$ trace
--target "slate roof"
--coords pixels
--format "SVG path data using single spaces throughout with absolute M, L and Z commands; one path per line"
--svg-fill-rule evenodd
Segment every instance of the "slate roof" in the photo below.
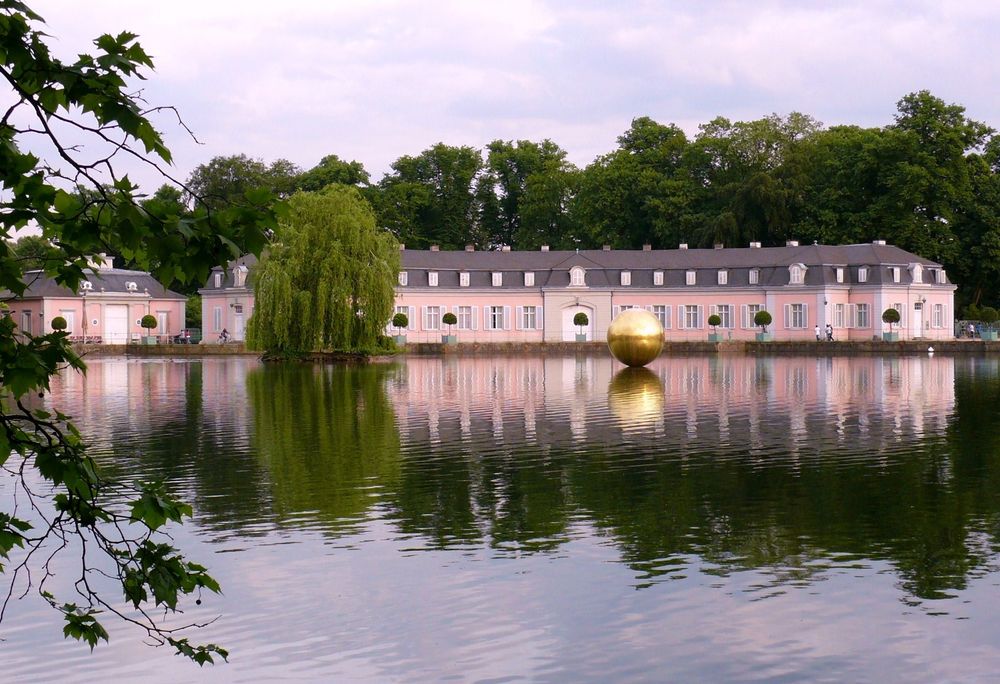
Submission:
M 187 299 L 184 295 L 167 289 L 148 272 L 113 268 L 94 270 L 85 268 L 86 279 L 93 284 L 91 292 L 95 294 L 106 293 L 135 295 L 148 293 L 153 299 Z M 24 276 L 27 289 L 20 299 L 52 297 L 73 297 L 80 296 L 82 290 L 76 292 L 58 283 L 52 278 L 45 275 L 43 271 L 27 271 Z M 127 282 L 135 282 L 137 288 L 134 292 L 127 289 Z
M 919 263 L 925 268 L 923 284 L 939 285 L 927 269 L 940 269 L 941 265 L 891 245 L 872 243 L 840 246 L 812 245 L 760 248 L 645 250 L 516 251 L 401 251 L 401 269 L 408 273 L 406 289 L 429 288 L 427 272 L 438 272 L 438 288 L 459 288 L 459 272 L 469 272 L 471 288 L 492 288 L 491 272 L 504 273 L 501 289 L 524 289 L 523 272 L 535 272 L 535 287 L 568 287 L 570 269 L 578 265 L 586 270 L 586 285 L 591 288 L 620 287 L 620 272 L 631 271 L 631 288 L 686 288 L 686 271 L 695 270 L 697 287 L 748 287 L 750 269 L 759 269 L 759 286 L 771 287 L 789 285 L 789 266 L 800 263 L 806 267 L 804 286 L 839 285 L 911 285 L 910 264 Z M 859 284 L 856 271 L 859 266 L 868 266 L 867 282 Z M 718 270 L 728 270 L 728 284 L 723 286 L 717 284 Z M 664 285 L 653 285 L 653 271 L 664 271 Z M 900 283 L 892 282 L 890 266 L 900 266 Z M 844 283 L 836 282 L 836 269 L 845 266 Z
M 225 267 L 219 266 L 214 267 L 211 272 L 207 281 L 202 290 L 218 291 L 222 290 L 235 288 L 235 281 L 234 270 L 237 266 L 242 265 L 248 269 L 248 274 L 243 287 L 238 289 L 253 289 L 253 274 L 258 261 L 257 257 L 252 254 L 246 254 L 236 259 L 228 262 Z M 215 286 L 215 274 L 222 273 L 223 277 L 220 288 Z

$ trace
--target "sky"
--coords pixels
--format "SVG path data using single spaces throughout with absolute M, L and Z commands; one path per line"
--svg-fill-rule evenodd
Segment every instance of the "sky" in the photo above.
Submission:
M 155 119 L 175 157 L 174 175 L 181 178 L 216 155 L 246 154 L 269 162 L 282 157 L 308 169 L 329 153 L 362 162 L 377 181 L 400 155 L 415 155 L 436 143 L 482 147 L 493 139 L 553 139 L 581 168 L 612 149 L 633 118 L 647 116 L 697 134 L 698 125 L 720 115 L 737 121 L 800 110 L 829 125 L 879 126 L 891 123 L 898 99 L 923 88 L 945 100 L 965 106 L 970 117 L 1000 128 L 1000 62 L 992 51 L 1000 31 L 1000 1 L 789 0 L 658 2 L 623 2 L 516 0 L 493 1 L 309 0 L 261 1 L 33 0 L 28 3 L 46 19 L 55 54 L 67 59 L 90 49 L 96 35 L 127 30 L 136 33 L 157 67 L 140 87 L 150 105 L 175 105 L 199 141 L 195 143 L 169 115 Z M 135 168 L 130 175 L 141 184 L 161 184 L 149 170 Z

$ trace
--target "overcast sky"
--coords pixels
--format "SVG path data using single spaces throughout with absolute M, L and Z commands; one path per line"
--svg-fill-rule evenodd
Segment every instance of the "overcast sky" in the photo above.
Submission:
M 365 1 L 87 0 L 28 0 L 47 20 L 57 53 L 66 58 L 90 49 L 90 41 L 102 32 L 134 31 L 157 64 L 143 91 L 150 104 L 175 104 L 203 144 L 197 145 L 167 119 L 158 121 L 174 154 L 180 178 L 213 156 L 243 153 L 269 161 L 282 156 L 307 169 L 328 153 L 362 162 L 377 181 L 402 154 L 416 154 L 437 142 L 481 147 L 492 139 L 552 139 L 568 151 L 569 159 L 581 167 L 609 150 L 634 117 L 646 115 L 696 133 L 698 124 L 722 114 L 736 121 L 799 110 L 830 124 L 883 125 L 892 121 L 896 102 L 906 93 L 926 88 L 943 99 L 966 106 L 971 117 L 1000 127 L 1000 62 L 995 51 L 1000 30 L 1000 1 L 970 0 L 931 2 L 766 0 L 721 2 L 625 2 L 504 0 L 500 2 Z

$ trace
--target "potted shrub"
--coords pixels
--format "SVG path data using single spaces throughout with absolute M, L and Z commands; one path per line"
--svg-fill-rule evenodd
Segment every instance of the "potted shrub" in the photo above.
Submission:
M 455 314 L 451 312 L 447 312 L 442 317 L 442 322 L 449 327 L 448 334 L 443 336 L 442 335 L 442 340 L 445 344 L 454 345 L 457 343 L 457 337 L 452 332 L 452 326 L 457 324 L 457 318 Z
M 405 313 L 399 312 L 391 318 L 391 325 L 397 329 L 397 333 L 394 337 L 394 342 L 398 345 L 406 345 L 406 336 L 399 331 L 406 328 L 409 322 L 408 317 Z
M 707 322 L 713 329 L 712 333 L 709 334 L 708 338 L 710 342 L 718 342 L 722 341 L 722 335 L 718 333 L 717 326 L 721 325 L 721 317 L 717 314 L 713 314 L 708 317 Z
M 761 328 L 761 332 L 756 334 L 756 340 L 759 342 L 767 342 L 772 341 L 773 337 L 770 333 L 767 332 L 766 327 L 772 323 L 773 319 L 770 313 L 765 310 L 760 310 L 755 314 L 753 319 L 754 325 Z
M 994 327 L 994 325 L 1000 317 L 1000 313 L 994 307 L 987 306 L 980 308 L 980 320 L 986 324 L 986 328 L 980 331 L 981 339 L 996 341 L 998 338 L 998 334 Z
M 589 325 L 589 318 L 587 314 L 583 312 L 577 312 L 573 318 L 573 325 L 579 326 L 579 331 L 576 336 L 576 342 L 587 342 L 587 335 L 583 332 L 583 328 Z
M 156 343 L 156 337 L 151 334 L 151 330 L 157 326 L 157 320 L 153 315 L 147 314 L 140 319 L 140 326 L 146 330 L 146 334 L 144 337 L 144 344 L 151 345 Z
M 68 324 L 65 318 L 61 316 L 57 316 L 51 320 L 51 326 L 54 331 L 62 331 L 66 330 Z
M 889 324 L 889 332 L 883 332 L 883 340 L 889 342 L 896 342 L 899 338 L 898 332 L 893 332 L 893 325 L 900 322 L 900 313 L 894 308 L 889 307 L 883 312 L 881 318 L 883 322 Z

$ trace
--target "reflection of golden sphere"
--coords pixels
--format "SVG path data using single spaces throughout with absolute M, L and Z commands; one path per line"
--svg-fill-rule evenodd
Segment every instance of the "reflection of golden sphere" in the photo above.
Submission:
M 653 314 L 643 309 L 629 309 L 622 311 L 614 320 L 607 331 L 607 339 L 610 351 L 617 360 L 631 367 L 644 366 L 657 357 L 663 347 L 663 329 L 658 320 Z
M 626 426 L 641 426 L 649 424 L 663 414 L 664 398 L 664 387 L 658 376 L 647 368 L 626 368 L 615 374 L 608 387 L 608 403 L 610 411 Z

